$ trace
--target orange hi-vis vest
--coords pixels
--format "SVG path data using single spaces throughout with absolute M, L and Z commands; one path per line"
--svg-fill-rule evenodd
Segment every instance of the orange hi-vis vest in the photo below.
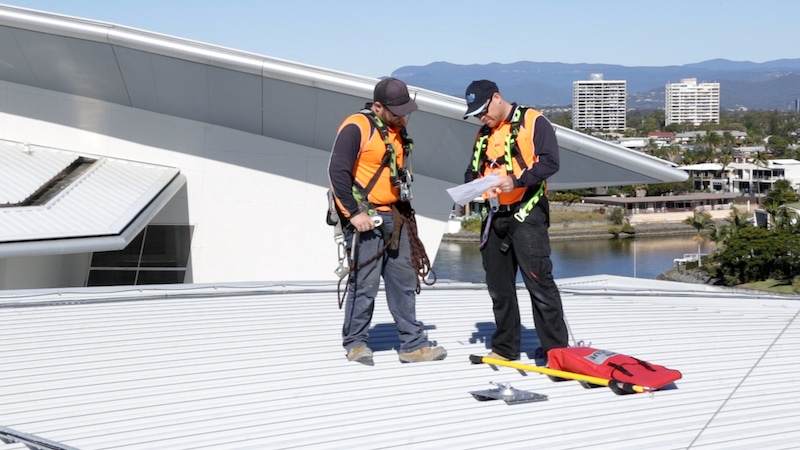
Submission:
M 391 205 L 400 199 L 400 189 L 398 179 L 398 171 L 405 172 L 405 166 L 414 142 L 405 134 L 405 122 L 398 130 L 387 126 L 369 110 L 364 110 L 359 113 L 349 116 L 339 127 L 339 133 L 345 126 L 354 124 L 359 127 L 361 139 L 360 150 L 353 169 L 354 183 L 353 191 L 357 201 L 367 200 L 376 210 L 391 211 Z M 340 205 L 340 210 L 347 214 L 346 210 Z M 367 195 L 366 199 L 362 198 L 365 191 Z
M 503 176 L 513 174 L 516 178 L 520 177 L 523 171 L 531 167 L 538 160 L 533 143 L 534 123 L 541 113 L 531 108 L 518 106 L 512 114 L 512 120 L 500 123 L 497 128 L 492 129 L 485 125 L 481 129 L 476 138 L 472 166 L 472 170 L 482 176 L 486 176 L 493 173 Z M 501 192 L 496 194 L 500 205 L 510 205 L 520 202 L 527 191 L 527 187 L 518 187 L 507 193 Z M 482 195 L 484 199 L 489 199 L 491 193 L 487 191 Z M 525 151 L 521 151 L 518 142 L 522 142 Z M 526 151 L 529 144 L 531 151 Z

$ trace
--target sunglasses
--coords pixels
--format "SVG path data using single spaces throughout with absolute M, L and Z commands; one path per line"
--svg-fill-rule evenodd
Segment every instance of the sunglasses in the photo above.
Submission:
M 492 99 L 492 97 L 490 97 L 490 98 L 487 102 L 485 108 L 479 113 L 474 116 L 479 120 L 481 120 L 488 112 Z

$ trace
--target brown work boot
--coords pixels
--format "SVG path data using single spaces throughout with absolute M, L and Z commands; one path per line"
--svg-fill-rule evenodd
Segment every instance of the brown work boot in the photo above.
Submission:
M 518 360 L 520 358 L 510 359 L 505 357 L 493 351 L 484 357 L 486 358 L 490 358 L 499 360 L 506 361 Z
M 442 347 L 424 347 L 411 352 L 403 353 L 399 353 L 399 359 L 401 363 L 406 363 L 428 361 L 443 360 L 447 355 L 447 351 Z
M 349 361 L 353 361 L 361 363 L 369 363 L 373 361 L 373 353 L 371 349 L 363 345 L 359 345 L 349 350 L 347 354 L 347 358 Z

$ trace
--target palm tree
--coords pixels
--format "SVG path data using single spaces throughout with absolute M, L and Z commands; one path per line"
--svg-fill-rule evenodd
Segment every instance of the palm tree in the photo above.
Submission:
M 721 165 L 721 176 L 726 179 L 726 191 L 731 192 L 731 174 L 725 170 L 733 161 L 733 157 L 729 154 L 723 153 L 723 155 L 719 157 L 718 161 Z
M 708 147 L 711 153 L 716 153 L 717 148 L 719 147 L 722 142 L 722 137 L 715 131 L 708 130 L 704 138 L 704 142 Z
M 730 149 L 734 146 L 736 142 L 736 138 L 734 137 L 730 131 L 724 131 L 722 138 L 722 142 L 724 147 L 728 149 Z
M 697 254 L 698 260 L 698 267 L 702 267 L 701 250 L 701 244 L 707 238 L 703 235 L 703 231 L 708 230 L 715 226 L 713 219 L 709 214 L 701 210 L 695 210 L 692 216 L 685 219 L 684 223 L 689 224 L 697 230 L 697 234 L 693 239 L 698 245 L 698 250 Z
M 682 147 L 678 144 L 673 143 L 669 145 L 665 151 L 666 159 L 675 163 L 679 162 L 682 155 L 683 151 Z
M 768 163 L 768 158 L 764 152 L 758 151 L 753 159 L 753 163 L 758 167 L 767 167 Z M 757 178 L 755 173 L 753 173 L 753 179 L 755 183 L 756 191 L 760 191 L 759 185 L 760 183 Z M 756 192 L 757 195 L 760 192 Z
M 732 236 L 734 235 L 744 228 L 750 226 L 748 222 L 747 223 L 748 217 L 746 214 L 740 213 L 738 210 L 734 209 L 726 220 L 729 222 Z

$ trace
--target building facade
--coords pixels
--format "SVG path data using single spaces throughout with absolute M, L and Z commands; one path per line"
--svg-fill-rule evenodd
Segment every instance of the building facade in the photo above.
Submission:
M 800 191 L 800 161 L 792 159 L 768 159 L 765 164 L 757 164 L 753 162 L 737 163 L 731 163 L 724 166 L 720 163 L 705 163 L 678 167 L 687 172 L 693 181 L 694 189 L 699 191 L 736 193 L 742 195 L 763 196 L 773 189 L 776 181 L 781 180 L 788 180 L 795 191 Z
M 611 130 L 624 130 L 626 126 L 626 80 L 604 80 L 602 74 L 597 73 L 591 75 L 589 80 L 573 81 L 573 117 L 572 121 L 573 129 L 610 131 Z
M 720 83 L 697 83 L 696 78 L 682 79 L 679 83 L 667 83 L 665 93 L 665 125 L 684 123 L 690 123 L 696 126 L 708 122 L 719 123 L 720 97 Z

